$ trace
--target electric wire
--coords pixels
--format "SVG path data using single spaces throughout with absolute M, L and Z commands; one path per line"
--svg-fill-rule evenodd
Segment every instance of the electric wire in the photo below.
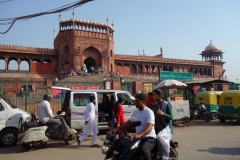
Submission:
M 14 1 L 12 0 L 4 0 L 6 1 L 1 1 L 0 3 L 6 3 L 4 2 Z
M 65 11 L 71 10 L 80 6 L 88 2 L 92 1 L 94 0 L 80 0 L 66 5 L 64 5 L 60 7 L 43 12 L 38 13 L 34 14 L 32 14 L 24 16 L 11 18 L 0 18 L 0 25 L 7 25 L 11 24 L 8 29 L 4 32 L 0 32 L 0 34 L 4 34 L 8 32 L 12 27 L 17 20 L 26 20 L 36 17 L 49 14 L 59 13 Z

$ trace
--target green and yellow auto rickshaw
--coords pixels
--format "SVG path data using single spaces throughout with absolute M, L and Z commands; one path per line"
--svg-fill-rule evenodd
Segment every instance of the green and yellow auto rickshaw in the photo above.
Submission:
M 224 123 L 227 120 L 236 120 L 240 121 L 240 90 L 233 90 L 231 91 L 223 91 L 220 98 L 219 109 L 219 118 L 220 122 Z
M 212 119 L 214 120 L 218 118 L 218 112 L 220 96 L 222 92 L 223 91 L 208 91 L 204 92 L 201 92 L 197 93 L 197 94 L 195 98 L 195 104 L 194 104 L 197 109 L 198 107 L 202 102 L 207 108 L 207 112 L 208 110 L 212 115 Z

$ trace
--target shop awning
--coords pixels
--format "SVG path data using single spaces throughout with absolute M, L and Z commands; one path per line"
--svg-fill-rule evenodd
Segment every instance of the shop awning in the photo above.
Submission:
M 235 82 L 231 82 L 226 80 L 218 79 L 214 79 L 216 80 L 202 81 L 198 81 L 186 82 L 186 84 L 205 84 L 203 85 L 212 84 L 228 84 L 233 83 Z

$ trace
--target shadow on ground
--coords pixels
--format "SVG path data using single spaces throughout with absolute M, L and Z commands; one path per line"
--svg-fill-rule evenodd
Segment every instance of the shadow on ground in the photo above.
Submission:
M 203 152 L 208 152 L 213 154 L 226 155 L 240 155 L 240 148 L 226 148 L 212 147 L 214 148 L 209 148 L 209 150 L 198 150 L 196 151 Z

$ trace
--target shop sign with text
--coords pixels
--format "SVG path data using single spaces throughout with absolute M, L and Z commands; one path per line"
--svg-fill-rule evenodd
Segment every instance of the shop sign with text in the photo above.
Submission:
M 160 77 L 159 77 L 161 82 L 161 80 L 168 80 L 172 79 L 170 80 L 186 81 L 192 81 L 193 77 L 192 73 L 182 72 L 174 72 L 164 71 L 160 71 L 160 75 L 159 73 Z

